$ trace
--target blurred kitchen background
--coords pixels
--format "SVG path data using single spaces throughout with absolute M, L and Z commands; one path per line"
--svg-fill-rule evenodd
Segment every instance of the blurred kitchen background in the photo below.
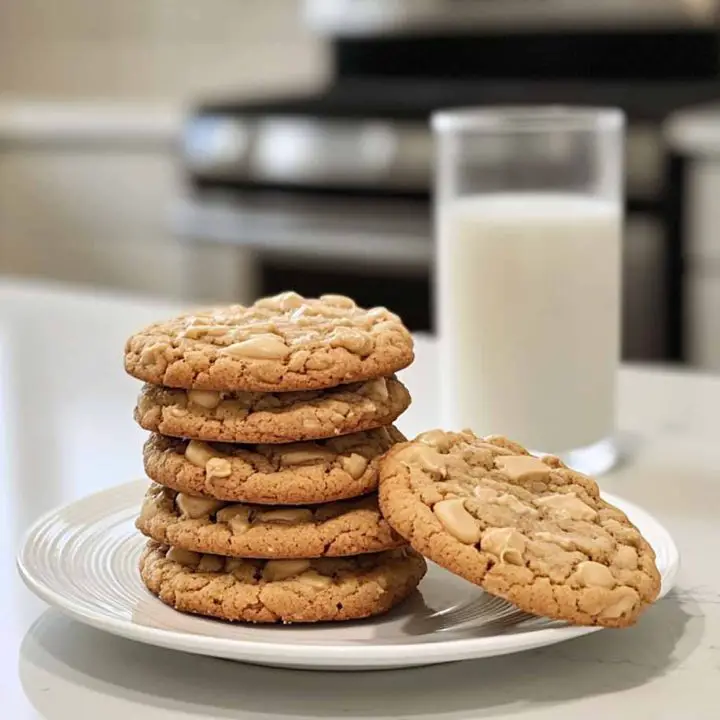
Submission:
M 435 108 L 468 105 L 561 103 L 622 106 L 628 117 L 623 353 L 626 359 L 678 363 L 720 372 L 720 167 L 720 30 L 716 0 L 198 0 L 0 0 L 0 275 L 28 277 L 196 302 L 238 300 L 293 287 L 303 293 L 344 292 L 367 304 L 383 304 L 402 314 L 413 330 L 431 330 L 431 215 L 432 143 L 427 119 Z

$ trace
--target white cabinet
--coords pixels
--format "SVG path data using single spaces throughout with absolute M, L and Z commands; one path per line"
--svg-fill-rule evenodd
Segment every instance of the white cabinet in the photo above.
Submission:
M 689 362 L 701 368 L 720 372 L 720 144 L 717 157 L 705 157 L 689 156 L 686 169 L 686 178 L 688 209 L 685 233 L 686 253 L 685 266 L 686 290 L 686 339 Z M 720 114 L 717 121 L 720 127 Z
M 705 108 L 700 110 L 678 113 L 667 125 L 668 140 L 676 152 L 686 158 L 684 175 L 685 223 L 683 230 L 684 257 L 685 313 L 684 319 L 686 356 L 689 364 L 700 369 L 720 373 L 720 108 Z
M 662 358 L 665 351 L 666 336 L 665 309 L 667 301 L 664 279 L 665 265 L 663 230 L 660 220 L 652 215 L 633 213 L 626 220 L 623 248 L 623 291 L 622 344 L 624 357 L 630 359 Z
M 181 117 L 179 111 L 135 107 L 132 111 L 121 105 L 101 110 L 93 103 L 75 106 L 22 104 L 0 106 L 0 274 L 41 278 L 130 292 L 191 300 L 247 300 L 251 293 L 250 266 L 242 249 L 209 245 L 202 247 L 182 242 L 171 232 L 170 212 L 182 192 L 181 174 L 176 166 L 175 151 Z
M 705 273 L 701 267 L 690 270 L 686 301 L 688 310 L 687 317 L 687 348 L 689 361 L 695 366 L 715 372 L 720 372 L 720 263 L 718 263 L 711 272 Z

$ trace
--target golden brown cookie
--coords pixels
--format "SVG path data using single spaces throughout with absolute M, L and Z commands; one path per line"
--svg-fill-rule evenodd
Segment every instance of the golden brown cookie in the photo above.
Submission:
M 129 338 L 125 350 L 125 367 L 127 372 L 137 378 L 156 385 L 197 390 L 271 392 L 318 389 L 389 375 L 409 365 L 413 359 L 413 344 L 411 336 L 398 317 L 384 308 L 361 309 L 349 297 L 325 295 L 318 299 L 307 299 L 291 291 L 280 295 L 259 300 L 250 307 L 236 305 L 211 309 L 153 324 Z
M 196 552 L 251 558 L 295 558 L 338 557 L 380 552 L 402 546 L 406 542 L 391 529 L 380 513 L 376 494 L 351 500 L 304 507 L 281 507 L 253 506 L 185 495 L 155 484 L 149 489 L 135 526 L 145 535 L 161 543 Z
M 157 483 L 190 495 L 208 496 L 221 500 L 256 504 L 289 505 L 317 504 L 365 495 L 378 489 L 377 459 L 396 443 L 405 439 L 393 426 L 383 428 L 312 442 L 281 445 L 234 445 L 181 440 L 152 434 L 144 446 L 144 464 L 147 475 Z
M 389 425 L 410 405 L 410 396 L 403 384 L 394 377 L 382 378 L 321 390 L 275 393 L 223 393 L 215 391 L 181 390 L 146 384 L 141 392 L 135 412 L 135 419 L 145 429 L 167 435 L 201 440 L 240 443 L 285 443 L 331 437 Z
M 311 560 L 251 560 L 199 554 L 166 546 L 150 541 L 140 560 L 141 577 L 148 589 L 165 603 L 180 611 L 213 617 L 225 620 L 258 623 L 306 623 L 360 619 L 387 612 L 411 594 L 425 574 L 426 566 L 422 556 L 407 548 L 351 558 L 323 558 Z
M 594 480 L 571 470 L 556 457 L 533 458 L 523 447 L 496 435 L 482 438 L 468 431 L 453 434 L 437 430 L 420 435 L 415 441 L 395 446 L 380 463 L 380 508 L 388 521 L 420 554 L 530 613 L 584 625 L 623 627 L 634 623 L 641 612 L 656 599 L 661 587 L 653 549 L 621 511 L 602 500 Z

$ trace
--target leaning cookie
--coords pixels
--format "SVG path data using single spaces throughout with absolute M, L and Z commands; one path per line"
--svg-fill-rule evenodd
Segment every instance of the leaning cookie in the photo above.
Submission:
M 167 435 L 209 441 L 244 443 L 286 443 L 332 437 L 389 425 L 410 405 L 410 396 L 404 385 L 393 376 L 322 390 L 279 393 L 233 393 L 195 390 L 187 391 L 146 384 L 141 392 L 135 412 L 135 420 L 145 429 Z
M 324 440 L 283 445 L 248 445 L 210 444 L 199 441 L 189 441 L 153 434 L 144 445 L 144 464 L 147 475 L 157 483 L 186 494 L 212 497 L 219 500 L 256 504 L 287 505 L 317 504 L 356 497 L 375 491 L 378 483 L 377 462 L 381 455 L 405 437 L 392 426 Z
M 180 611 L 232 621 L 259 623 L 307 623 L 361 619 L 387 612 L 411 594 L 425 574 L 426 565 L 422 557 L 407 548 L 351 558 L 323 558 L 312 560 L 251 560 L 199 554 L 165 546 L 150 541 L 140 560 L 141 577 L 148 589 L 165 603 Z
M 295 558 L 338 557 L 380 552 L 402 546 L 406 542 L 391 529 L 380 513 L 376 494 L 352 500 L 302 507 L 284 507 L 252 506 L 181 494 L 158 485 L 151 485 L 135 525 L 143 534 L 161 543 L 196 552 L 251 558 Z
M 385 518 L 420 554 L 530 613 L 584 625 L 619 627 L 631 625 L 660 592 L 660 580 L 652 548 L 622 512 L 602 500 L 596 482 L 565 467 L 556 457 L 534 458 L 523 447 L 497 436 L 481 438 L 467 431 L 460 433 L 431 431 L 406 444 L 395 446 L 380 463 L 380 505 Z
M 271 392 L 318 389 L 389 375 L 409 365 L 413 359 L 413 339 L 398 316 L 381 307 L 367 310 L 359 307 L 350 298 L 327 294 L 317 299 L 307 299 L 291 291 L 259 300 L 252 306 L 233 305 L 180 316 L 145 328 L 128 339 L 125 349 L 125 369 L 130 375 L 156 385 L 197 390 Z

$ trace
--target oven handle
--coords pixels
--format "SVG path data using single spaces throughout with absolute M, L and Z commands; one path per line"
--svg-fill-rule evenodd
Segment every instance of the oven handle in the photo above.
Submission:
M 174 232 L 182 241 L 234 245 L 268 255 L 360 263 L 395 270 L 427 272 L 432 262 L 433 250 L 430 232 L 430 220 L 427 213 L 406 218 L 398 224 L 398 217 L 389 218 L 384 228 L 375 215 L 372 228 L 362 229 L 363 216 L 348 214 L 313 214 L 253 208 L 234 203 L 204 203 L 181 199 L 172 210 L 171 224 Z

